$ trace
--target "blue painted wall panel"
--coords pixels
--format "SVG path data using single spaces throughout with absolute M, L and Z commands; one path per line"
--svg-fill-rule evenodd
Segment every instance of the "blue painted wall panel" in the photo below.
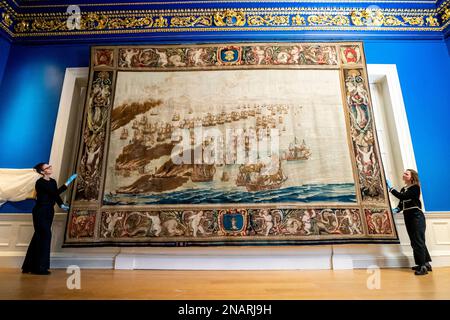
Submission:
M 450 94 L 448 76 L 450 72 L 450 61 L 445 41 L 365 41 L 367 63 L 392 64 L 397 65 L 413 142 L 419 173 L 422 179 L 426 209 L 430 211 L 450 211 L 450 199 L 445 192 L 450 175 L 449 165 L 442 165 L 450 156 L 450 132 L 447 128 L 447 120 L 450 115 Z M 70 67 L 86 67 L 89 63 L 89 44 L 80 45 L 12 46 L 5 76 L 8 80 L 3 82 L 0 88 L 0 151 L 0 167 L 19 168 L 29 168 L 39 161 L 47 161 L 49 158 L 65 68 Z M 32 201 L 7 205 L 0 208 L 0 212 L 30 212 Z M 229 39 L 234 42 L 240 39 Z M 271 41 L 277 41 L 275 36 Z
M 1 105 L 0 112 L 0 160 L 0 168 L 30 168 L 36 163 L 42 161 L 48 161 L 50 152 L 65 70 L 68 67 L 89 66 L 89 46 L 35 46 L 31 47 L 12 45 L 10 52 L 10 57 L 5 73 L 5 79 L 0 88 Z
M 447 182 L 450 177 L 450 167 L 445 164 L 450 158 L 450 132 L 447 128 L 450 115 L 450 87 L 449 83 L 450 61 L 446 46 L 442 41 L 434 42 L 430 41 L 426 42 L 414 41 L 408 42 L 398 41 L 396 42 L 365 42 L 365 47 L 367 63 L 396 64 L 408 119 L 415 156 L 422 185 L 424 201 L 428 211 L 450 211 L 450 199 L 447 189 Z
M 0 35 L 0 84 L 1 84 L 5 68 L 6 68 L 8 58 L 10 49 L 10 42 L 3 37 L 4 36 Z
M 447 47 L 449 57 L 450 55 L 450 35 L 449 33 L 449 38 L 448 36 L 445 40 Z

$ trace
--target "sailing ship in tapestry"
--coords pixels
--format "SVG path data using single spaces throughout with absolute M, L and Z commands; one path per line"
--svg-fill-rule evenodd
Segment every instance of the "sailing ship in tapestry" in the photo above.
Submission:
M 356 203 L 356 193 L 346 129 L 341 94 L 339 74 L 334 70 L 291 72 L 284 70 L 214 70 L 216 71 L 164 72 L 118 72 L 115 97 L 111 118 L 111 128 L 106 179 L 103 201 L 104 205 L 218 204 L 303 203 Z

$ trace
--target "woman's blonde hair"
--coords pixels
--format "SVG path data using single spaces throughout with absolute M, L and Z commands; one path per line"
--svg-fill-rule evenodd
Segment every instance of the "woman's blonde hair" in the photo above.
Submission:
M 412 185 L 416 185 L 420 186 L 420 182 L 419 177 L 417 171 L 416 171 L 412 169 L 406 169 L 407 172 L 408 170 L 411 174 L 411 183 Z

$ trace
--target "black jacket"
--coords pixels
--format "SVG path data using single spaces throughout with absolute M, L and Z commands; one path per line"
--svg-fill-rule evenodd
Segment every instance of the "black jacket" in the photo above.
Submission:
M 54 206 L 55 202 L 60 206 L 64 203 L 63 202 L 59 195 L 67 189 L 67 188 L 64 184 L 58 189 L 57 184 L 54 179 L 46 180 L 43 178 L 37 180 L 35 187 L 37 196 L 36 202 L 36 206 Z
M 400 200 L 397 208 L 401 211 L 406 211 L 414 209 L 421 210 L 422 206 L 420 199 L 420 186 L 416 185 L 412 185 L 408 187 L 403 187 L 400 192 L 392 188 L 389 191 L 396 197 Z

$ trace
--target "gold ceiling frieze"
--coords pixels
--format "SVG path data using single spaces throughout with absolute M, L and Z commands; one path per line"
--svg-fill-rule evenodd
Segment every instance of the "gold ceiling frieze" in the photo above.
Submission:
M 204 14 L 212 14 L 229 10 L 239 11 L 247 13 L 253 13 L 257 14 L 272 13 L 287 14 L 296 12 L 297 13 L 346 13 L 358 10 L 366 10 L 370 11 L 370 9 L 360 8 L 336 7 L 292 7 L 290 8 L 238 8 L 197 9 L 185 9 L 151 10 L 128 10 L 106 11 L 85 11 L 85 13 L 92 13 L 108 15 L 115 15 L 119 16 L 143 14 L 165 15 L 169 15 L 173 16 L 187 14 L 197 15 Z M 433 9 L 416 9 L 390 8 L 380 9 L 384 14 L 406 14 L 413 15 L 430 14 L 434 15 L 438 13 Z M 19 17 L 25 18 L 46 17 L 50 17 L 69 16 L 65 11 L 63 12 L 22 13 L 16 15 Z
M 1 22 L 2 28 L 11 32 L 15 36 L 25 37 L 29 36 L 97 34 L 98 32 L 115 34 L 124 33 L 160 32 L 219 31 L 260 31 L 261 26 L 271 31 L 302 30 L 336 30 L 387 31 L 442 31 L 450 17 L 450 12 L 447 0 L 447 7 L 441 10 L 441 14 L 432 9 L 398 9 L 334 8 L 330 7 L 322 8 L 318 7 L 310 8 L 303 7 L 271 8 L 223 8 L 217 9 L 205 8 L 189 9 L 102 11 L 81 12 L 79 23 L 75 28 L 71 28 L 68 23 L 69 14 L 64 12 L 15 13 L 5 0 L 1 0 L 0 4 Z

